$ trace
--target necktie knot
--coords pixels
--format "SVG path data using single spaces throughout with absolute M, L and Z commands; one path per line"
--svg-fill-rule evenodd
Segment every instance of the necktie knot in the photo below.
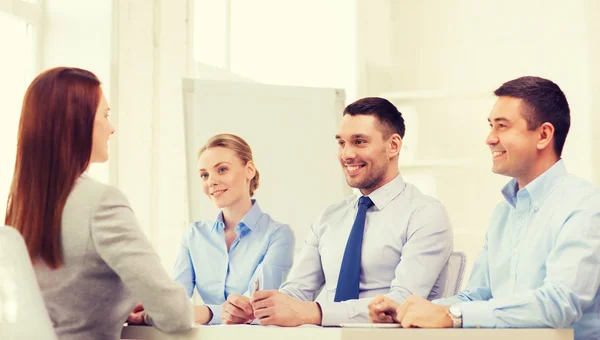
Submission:
M 361 196 L 359 199 L 358 205 L 361 206 L 366 206 L 367 209 L 374 205 L 374 204 L 371 199 L 367 196 Z

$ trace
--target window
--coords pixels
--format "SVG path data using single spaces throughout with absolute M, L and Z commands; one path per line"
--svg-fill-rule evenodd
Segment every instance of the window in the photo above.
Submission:
M 314 0 L 293 1 L 265 0 L 246 1 L 242 0 L 230 0 L 222 2 L 207 0 L 195 0 L 194 25 L 193 41 L 194 45 L 194 59 L 198 62 L 226 69 L 237 75 L 263 83 L 280 85 L 340 88 L 346 90 L 346 102 L 355 101 L 357 77 L 355 45 L 356 36 L 355 1 L 339 0 L 328 1 Z

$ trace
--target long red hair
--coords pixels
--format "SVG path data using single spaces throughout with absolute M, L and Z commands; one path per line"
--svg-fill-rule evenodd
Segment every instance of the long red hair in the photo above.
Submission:
M 94 74 L 88 71 L 76 68 L 59 67 L 48 70 L 37 76 L 29 86 L 24 97 L 18 132 L 17 151 L 14 172 L 7 205 L 5 224 L 14 227 L 22 234 L 32 260 L 41 259 L 52 269 L 59 268 L 63 263 L 61 232 L 62 213 L 67 199 L 77 179 L 86 169 L 90 162 L 94 121 L 101 95 L 100 82 Z

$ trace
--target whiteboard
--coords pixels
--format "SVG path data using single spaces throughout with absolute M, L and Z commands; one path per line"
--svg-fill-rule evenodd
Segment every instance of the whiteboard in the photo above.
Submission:
M 201 79 L 183 79 L 183 90 L 187 181 L 188 213 L 190 221 L 215 218 L 219 211 L 202 191 L 197 169 L 197 152 L 211 136 L 221 133 L 233 133 L 245 139 L 252 148 L 255 163 L 260 175 L 259 187 L 254 196 L 260 204 L 261 209 L 277 221 L 290 225 L 296 237 L 296 249 L 302 244 L 311 225 L 326 207 L 339 201 L 351 191 L 346 184 L 342 169 L 337 159 L 337 147 L 335 136 L 345 103 L 344 91 L 335 89 L 269 85 L 257 83 Z

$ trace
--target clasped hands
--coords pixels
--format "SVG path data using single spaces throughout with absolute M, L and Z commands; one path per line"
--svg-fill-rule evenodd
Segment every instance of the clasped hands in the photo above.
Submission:
M 448 313 L 448 306 L 440 306 L 420 297 L 412 296 L 408 297 L 405 302 L 401 304 L 385 296 L 376 296 L 370 303 L 368 307 L 369 311 L 369 317 L 372 323 L 399 323 L 405 328 L 409 328 L 413 327 L 420 328 L 450 328 L 454 325 Z
M 307 302 L 294 299 L 285 294 L 275 290 L 256 291 L 251 298 L 236 294 L 230 294 L 227 300 L 222 306 L 221 320 L 223 324 L 238 324 L 251 323 L 254 319 L 258 319 L 261 325 L 296 326 L 303 324 L 311 324 L 320 325 L 322 321 L 321 310 L 315 302 Z M 369 316 L 372 323 L 399 323 L 405 328 L 415 327 L 426 328 L 451 328 L 453 324 L 448 312 L 448 307 L 436 305 L 425 299 L 414 296 L 410 296 L 405 302 L 401 304 L 384 296 L 377 296 L 368 304 Z M 127 319 L 131 323 L 143 323 L 143 306 L 139 303 Z M 211 319 L 210 311 L 205 319 L 197 323 L 206 323 Z M 197 306 L 196 308 L 207 308 L 204 306 Z
M 223 324 L 238 324 L 249 323 L 258 318 L 261 325 L 296 326 L 303 324 L 321 324 L 321 310 L 315 302 L 307 302 L 294 299 L 285 294 L 275 290 L 255 291 L 250 298 L 245 296 L 234 294 L 230 294 L 227 300 L 222 306 L 222 311 L 221 318 Z

